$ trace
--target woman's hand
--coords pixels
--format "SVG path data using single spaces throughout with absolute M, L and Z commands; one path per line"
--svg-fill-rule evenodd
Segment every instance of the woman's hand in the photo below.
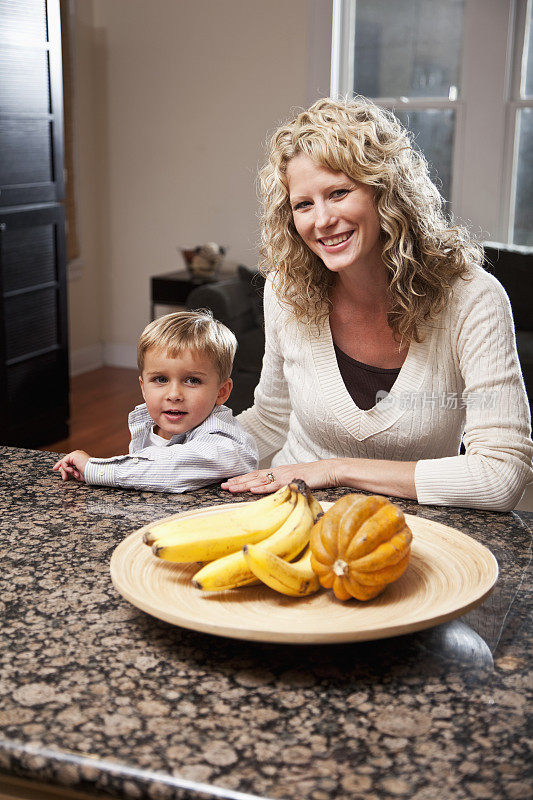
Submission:
M 275 491 L 295 479 L 303 479 L 310 489 L 326 488 L 344 486 L 376 493 L 417 500 L 417 495 L 414 477 L 417 462 L 407 462 L 354 458 L 333 458 L 308 463 L 277 466 L 269 469 L 259 470 L 229 479 L 221 484 L 222 488 L 234 493 L 249 491 L 253 493 L 263 494 Z
M 302 479 L 312 489 L 330 487 L 338 485 L 336 470 L 338 459 L 327 459 L 318 461 L 299 464 L 282 465 L 262 470 L 258 470 L 239 476 L 233 477 L 221 484 L 221 488 L 236 493 L 249 491 L 253 493 L 262 494 L 273 492 L 295 479 Z
M 89 454 L 81 450 L 76 450 L 66 455 L 53 466 L 53 470 L 59 471 L 63 480 L 73 479 L 84 482 L 84 469 L 90 457 Z

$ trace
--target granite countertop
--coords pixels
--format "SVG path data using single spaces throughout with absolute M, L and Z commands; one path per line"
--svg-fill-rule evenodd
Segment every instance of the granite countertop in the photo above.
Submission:
M 531 513 L 496 513 L 432 507 L 400 500 L 403 510 L 456 527 L 489 547 L 499 562 L 500 576 L 493 592 L 481 606 L 455 621 L 414 634 L 371 642 L 336 645 L 279 645 L 235 640 L 181 629 L 156 619 L 133 607 L 113 589 L 108 566 L 116 544 L 147 522 L 193 506 L 242 500 L 212 487 L 182 496 L 101 488 L 61 480 L 51 470 L 56 454 L 0 447 L 0 525 L 2 545 L 0 687 L 0 777 L 13 776 L 109 797 L 168 799 L 177 798 L 282 798 L 286 800 L 387 800 L 394 798 L 453 800 L 524 800 L 531 797 L 530 757 L 526 730 L 531 701 Z M 333 500 L 349 490 L 338 489 L 315 493 L 320 500 Z

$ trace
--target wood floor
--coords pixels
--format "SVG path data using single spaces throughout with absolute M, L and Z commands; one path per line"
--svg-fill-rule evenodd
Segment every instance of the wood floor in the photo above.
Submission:
M 127 421 L 128 413 L 143 400 L 139 384 L 137 370 L 112 367 L 103 367 L 96 370 L 71 378 L 71 413 L 69 438 L 49 444 L 38 449 L 61 453 L 79 449 L 85 450 L 92 456 L 105 458 L 127 453 L 130 439 Z

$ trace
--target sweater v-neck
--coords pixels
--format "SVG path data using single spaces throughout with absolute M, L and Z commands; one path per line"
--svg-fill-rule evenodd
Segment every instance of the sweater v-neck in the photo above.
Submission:
M 339 422 L 356 440 L 361 441 L 385 430 L 394 424 L 407 410 L 410 394 L 415 398 L 421 387 L 428 366 L 431 349 L 432 328 L 428 325 L 424 341 L 418 343 L 411 341 L 406 358 L 393 385 L 389 394 L 390 402 L 381 401 L 368 410 L 360 409 L 349 394 L 341 375 L 336 358 L 329 318 L 321 327 L 319 335 L 311 337 L 311 351 L 319 383 L 322 388 L 324 404 L 328 406 Z

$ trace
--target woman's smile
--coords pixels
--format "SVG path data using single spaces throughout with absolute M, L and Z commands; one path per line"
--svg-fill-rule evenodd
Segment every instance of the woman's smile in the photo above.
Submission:
M 345 233 L 325 238 L 319 239 L 321 245 L 332 250 L 340 250 L 343 245 L 353 236 L 354 231 L 352 231 Z
M 374 201 L 374 191 L 371 186 L 355 181 L 342 172 L 334 171 L 315 162 L 306 155 L 300 154 L 288 161 L 286 173 L 294 224 L 299 235 L 304 242 L 323 262 L 326 268 L 335 272 L 357 266 L 358 271 L 363 267 L 375 271 L 376 267 L 382 267 L 381 228 Z

